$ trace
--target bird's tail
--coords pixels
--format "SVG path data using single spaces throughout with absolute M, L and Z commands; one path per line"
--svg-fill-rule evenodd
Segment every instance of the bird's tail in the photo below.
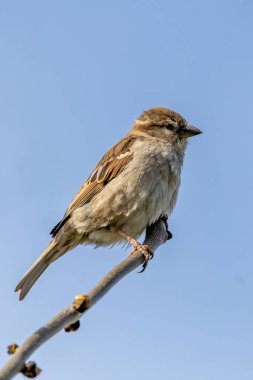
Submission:
M 56 239 L 52 240 L 44 251 L 31 267 L 29 269 L 15 288 L 15 292 L 20 291 L 19 300 L 23 299 L 37 280 L 50 264 L 61 256 L 71 248 L 68 246 L 62 246 Z

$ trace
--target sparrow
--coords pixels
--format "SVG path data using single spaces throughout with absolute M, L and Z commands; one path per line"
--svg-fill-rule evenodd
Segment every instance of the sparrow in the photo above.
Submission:
M 110 246 L 127 241 L 133 245 L 134 249 L 141 249 L 148 254 L 145 263 L 152 254 L 147 246 L 143 246 L 136 241 L 146 228 L 160 218 L 170 215 L 176 203 L 179 189 L 181 172 L 188 138 L 202 133 L 199 129 L 189 124 L 179 113 L 164 107 L 154 107 L 142 113 L 135 121 L 129 133 L 107 152 L 102 158 L 70 204 L 62 219 L 51 231 L 52 239 L 44 251 L 27 272 L 18 284 L 15 290 L 20 292 L 18 299 L 22 300 L 39 277 L 50 264 L 67 252 L 80 244 L 90 244 L 96 247 Z

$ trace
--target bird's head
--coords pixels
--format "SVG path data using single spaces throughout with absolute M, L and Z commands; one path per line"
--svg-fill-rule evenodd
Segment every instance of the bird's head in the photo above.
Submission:
M 136 120 L 133 126 L 132 133 L 146 135 L 166 141 L 173 143 L 177 143 L 185 145 L 187 138 L 198 135 L 198 134 L 202 133 L 198 128 L 194 127 L 187 122 L 180 114 L 174 111 L 164 107 L 155 107 L 143 112 Z

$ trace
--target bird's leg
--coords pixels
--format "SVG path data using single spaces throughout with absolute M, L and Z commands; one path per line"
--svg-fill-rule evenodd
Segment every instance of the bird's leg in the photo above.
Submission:
M 132 254 L 137 250 L 143 254 L 144 258 L 142 269 L 139 273 L 142 273 L 146 268 L 148 264 L 148 261 L 153 258 L 154 254 L 151 250 L 147 245 L 143 245 L 120 230 L 116 231 L 129 242 L 134 248 L 131 252 L 130 254 Z

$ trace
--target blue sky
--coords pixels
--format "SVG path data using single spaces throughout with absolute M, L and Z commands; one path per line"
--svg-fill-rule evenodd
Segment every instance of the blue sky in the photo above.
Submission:
M 79 247 L 51 266 L 40 279 L 26 299 L 20 304 L 13 290 L 19 279 L 48 243 L 50 229 L 59 221 L 71 199 L 105 151 L 127 132 L 135 118 L 144 110 L 152 106 L 167 106 L 181 113 L 192 123 L 204 131 L 203 135 L 191 139 L 186 155 L 178 204 L 170 220 L 170 228 L 175 237 L 160 249 L 144 274 L 132 273 L 118 285 L 81 320 L 81 329 L 75 334 L 60 333 L 31 357 L 43 370 L 40 379 L 84 379 L 117 379 L 232 380 L 253 378 L 252 350 L 253 333 L 252 322 L 253 307 L 252 206 L 253 181 L 252 166 L 252 93 L 253 83 L 252 16 L 253 6 L 250 0 L 233 1 L 164 1 L 160 0 L 112 1 L 3 1 L 0 5 L 0 64 L 1 196 L 2 202 L 0 288 L 1 316 L 0 341 L 0 365 L 6 361 L 5 347 L 13 341 L 20 343 L 58 311 L 70 303 L 76 294 L 89 291 L 104 274 L 128 254 L 123 248 L 93 250 L 89 247 Z

